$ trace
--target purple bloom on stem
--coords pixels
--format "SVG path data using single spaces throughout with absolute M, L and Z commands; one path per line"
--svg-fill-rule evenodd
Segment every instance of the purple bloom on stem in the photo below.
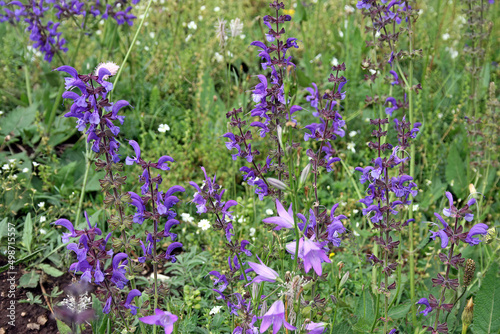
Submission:
M 399 84 L 399 80 L 397 79 L 399 79 L 398 75 L 395 71 L 391 70 L 390 73 L 391 74 L 393 75 L 394 79 L 395 80 L 391 82 L 391 84 L 392 86 L 397 85 Z
M 431 231 L 430 231 L 432 235 L 430 237 L 433 241 L 438 236 L 441 240 L 441 246 L 442 248 L 446 248 L 448 246 L 449 238 L 445 231 L 448 226 L 448 225 L 444 220 L 438 213 L 434 213 L 435 217 L 436 216 L 443 226 L 443 229 L 438 230 L 437 232 Z M 437 224 L 433 223 L 433 225 L 440 226 Z
M 279 276 L 279 274 L 275 271 L 264 264 L 261 259 L 257 256 L 258 260 L 259 260 L 260 264 L 248 261 L 247 263 L 253 270 L 257 275 L 252 281 L 251 283 L 257 283 L 265 281 L 269 282 L 274 283 Z
M 305 326 L 305 329 L 309 331 L 307 334 L 322 334 L 326 330 L 326 326 L 327 324 L 323 322 L 317 323 L 311 322 Z
M 63 226 L 68 229 L 71 233 L 63 233 L 62 240 L 63 243 L 65 243 L 69 242 L 69 238 L 72 237 L 77 237 L 77 235 L 75 232 L 74 226 L 73 225 L 69 220 L 65 219 L 60 219 L 56 221 L 51 224 Z
M 103 313 L 106 314 L 108 314 L 110 311 L 112 301 L 112 297 L 110 295 L 107 300 L 103 309 Z
M 139 144 L 135 141 L 134 140 L 130 140 L 129 143 L 133 148 L 136 156 L 133 158 L 131 158 L 127 156 L 126 160 L 126 164 L 129 165 L 131 165 L 135 163 L 139 164 L 141 160 L 141 152 Z
M 418 313 L 423 314 L 426 316 L 433 310 L 429 303 L 428 299 L 426 298 L 422 298 L 415 304 L 424 305 L 425 307 L 426 308 Z
M 120 289 L 123 289 L 128 282 L 128 280 L 125 276 L 126 271 L 124 267 L 128 262 L 128 260 L 124 260 L 129 256 L 127 254 L 123 253 L 119 253 L 114 256 L 114 257 L 112 261 L 113 272 L 110 280 Z M 124 259 L 123 263 L 120 262 Z
M 479 235 L 486 235 L 488 232 L 488 227 L 486 224 L 482 223 L 477 223 L 479 224 L 474 225 L 469 232 L 465 240 L 469 245 L 473 246 L 478 244 L 482 241 L 478 238 L 474 238 L 474 236 Z
M 134 289 L 129 292 L 129 293 L 124 304 L 124 307 L 128 309 L 130 309 L 132 315 L 136 315 L 139 308 L 137 306 L 131 305 L 132 302 L 135 297 L 143 295 L 142 294 L 139 290 L 135 289 Z
M 269 224 L 274 224 L 278 225 L 273 229 L 275 230 L 279 230 L 282 228 L 290 228 L 288 229 L 294 228 L 294 223 L 292 207 L 291 203 L 288 212 L 287 212 L 279 201 L 280 200 L 276 199 L 276 203 L 277 211 L 279 216 L 276 216 L 263 219 L 263 222 Z
M 260 333 L 264 333 L 272 324 L 273 326 L 273 334 L 277 333 L 283 325 L 290 330 L 296 330 L 296 327 L 293 326 L 285 320 L 285 312 L 284 305 L 282 300 L 278 300 L 272 304 L 270 308 L 263 317 L 261 317 L 262 321 L 260 329 Z
M 165 312 L 159 309 L 155 309 L 155 315 L 148 316 L 139 318 L 141 322 L 152 325 L 156 325 L 164 327 L 165 334 L 170 334 L 173 332 L 174 324 L 178 319 L 177 316 L 169 312 Z
M 182 243 L 178 242 L 174 242 L 168 246 L 166 251 L 165 258 L 165 259 L 169 260 L 173 263 L 177 262 L 176 261 L 175 255 L 171 255 L 172 251 L 177 248 L 179 248 L 183 246 Z
M 323 248 L 319 245 L 313 241 L 307 238 L 300 238 L 299 241 L 298 255 L 304 262 L 304 269 L 307 274 L 312 267 L 319 276 L 323 275 L 322 274 L 322 262 L 332 263 L 326 254 Z M 296 248 L 296 240 L 286 245 L 287 251 L 292 254 L 295 254 Z
M 392 107 L 387 107 L 385 110 L 387 115 L 392 116 L 393 112 L 398 109 L 398 107 L 396 99 L 392 97 L 388 97 L 386 100 L 385 104 L 390 103 L 392 104 Z

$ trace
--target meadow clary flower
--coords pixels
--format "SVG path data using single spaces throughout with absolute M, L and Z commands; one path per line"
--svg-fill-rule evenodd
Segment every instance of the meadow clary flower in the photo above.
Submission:
M 253 270 L 257 275 L 249 284 L 254 283 L 258 283 L 264 281 L 274 283 L 279 276 L 279 274 L 275 271 L 264 264 L 261 259 L 257 256 L 258 260 L 259 260 L 260 264 L 248 261 L 247 263 Z
M 422 298 L 415 304 L 424 305 L 425 307 L 426 308 L 418 313 L 425 315 L 423 316 L 427 316 L 432 310 L 432 307 L 431 307 L 427 298 Z
M 488 234 L 488 227 L 486 224 L 482 223 L 477 223 L 479 224 L 474 225 L 469 232 L 465 240 L 469 245 L 473 246 L 478 244 L 482 241 L 478 238 L 474 238 L 474 236 L 480 235 L 484 235 L 483 236 Z
M 128 309 L 130 309 L 132 315 L 136 315 L 139 308 L 137 306 L 131 305 L 132 302 L 135 297 L 143 295 L 142 294 L 139 290 L 135 289 L 134 289 L 129 292 L 129 293 L 123 306 Z
M 165 312 L 159 309 L 155 309 L 155 315 L 148 316 L 139 318 L 141 322 L 152 325 L 156 325 L 164 327 L 165 334 L 169 334 L 173 332 L 174 327 L 174 323 L 178 320 L 177 316 L 169 312 Z
M 279 216 L 276 216 L 263 219 L 263 222 L 269 224 L 273 224 L 278 225 L 273 229 L 275 230 L 279 230 L 282 228 L 294 228 L 294 223 L 292 207 L 291 203 L 288 212 L 287 212 L 277 198 L 276 201 L 277 211 Z
M 260 333 L 264 333 L 272 324 L 273 326 L 273 334 L 277 334 L 283 324 L 287 329 L 292 330 L 296 330 L 296 328 L 286 321 L 285 316 L 285 312 L 284 305 L 282 300 L 278 300 L 272 304 L 269 310 L 265 313 L 263 317 L 261 317 L 262 321 L 260 329 Z

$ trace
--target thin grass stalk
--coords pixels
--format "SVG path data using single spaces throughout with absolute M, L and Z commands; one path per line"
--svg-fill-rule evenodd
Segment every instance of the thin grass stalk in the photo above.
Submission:
M 80 221 L 81 212 L 83 204 L 83 202 L 86 190 L 86 185 L 88 180 L 88 176 L 92 159 L 91 158 L 92 152 L 89 148 L 89 145 L 87 140 L 85 140 L 85 144 L 86 148 L 85 155 L 86 166 L 85 171 L 82 187 L 80 195 L 79 202 L 76 214 L 76 219 L 75 226 L 78 226 Z

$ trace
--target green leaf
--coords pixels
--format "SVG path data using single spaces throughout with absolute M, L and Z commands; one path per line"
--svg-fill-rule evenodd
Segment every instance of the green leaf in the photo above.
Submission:
M 5 136 L 13 133 L 15 136 L 19 136 L 23 130 L 31 125 L 35 120 L 38 105 L 34 104 L 28 107 L 18 107 L 10 112 L 6 114 L 6 116 L 2 118 L 2 123 L 0 131 L 1 135 Z
M 47 264 L 40 264 L 37 266 L 47 274 L 53 277 L 59 277 L 63 275 L 65 273 Z
M 350 325 L 348 323 L 344 322 L 339 324 L 338 324 L 333 327 L 333 333 L 338 334 L 352 334 L 353 332 Z
M 61 334 L 71 334 L 73 333 L 70 327 L 63 322 L 57 319 L 56 318 L 57 323 L 57 327 L 60 333 Z
M 447 158 L 446 175 L 446 179 L 452 188 L 454 193 L 460 198 L 463 199 L 465 198 L 468 185 L 467 182 L 467 174 L 466 165 L 464 161 L 460 155 L 460 147 L 456 142 L 451 148 Z
M 33 236 L 33 224 L 30 213 L 29 212 L 25 219 L 23 232 L 22 241 L 24 245 L 28 250 L 30 253 L 31 251 L 31 244 Z
M 297 4 L 295 13 L 294 17 L 294 21 L 298 23 L 300 23 L 303 21 L 307 21 L 307 13 L 305 8 L 302 3 L 302 1 L 298 1 Z
M 8 232 L 8 222 L 7 218 L 4 218 L 0 223 L 0 240 L 7 236 Z
M 32 288 L 37 288 L 40 276 L 40 275 L 35 272 L 36 271 L 32 271 L 22 276 L 21 277 L 19 281 L 19 287 Z
M 390 317 L 395 320 L 398 319 L 404 318 L 408 313 L 411 307 L 411 303 L 412 302 L 408 301 L 407 302 L 393 307 L 388 312 Z
M 475 303 L 473 321 L 473 327 L 472 327 L 474 334 L 484 334 L 497 333 L 500 329 L 500 280 L 497 276 L 498 268 L 498 264 L 494 263 L 487 272 L 474 301 Z

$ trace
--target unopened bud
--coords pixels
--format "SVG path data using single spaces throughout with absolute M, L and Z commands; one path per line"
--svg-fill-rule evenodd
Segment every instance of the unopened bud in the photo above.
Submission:
M 342 278 L 339 285 L 339 288 L 343 286 L 347 281 L 349 277 L 349 271 L 347 271 Z
M 467 259 L 464 272 L 463 283 L 464 287 L 468 287 L 472 280 L 474 276 L 475 268 L 476 267 L 475 264 L 474 260 L 470 259 Z
M 287 190 L 288 186 L 283 182 L 277 179 L 273 178 L 267 178 L 267 182 L 274 187 L 278 189 L 283 191 Z
M 492 243 L 490 242 L 494 239 L 496 232 L 496 231 L 495 227 L 493 227 L 489 229 L 488 228 L 487 233 L 484 239 L 485 243 L 487 244 Z
M 308 163 L 301 173 L 299 181 L 299 190 L 303 186 L 310 172 L 311 166 L 311 165 L 312 164 Z
M 463 311 L 462 316 L 463 333 L 466 333 L 468 326 L 472 323 L 473 319 L 473 307 L 474 309 L 473 297 L 471 297 L 468 301 Z

